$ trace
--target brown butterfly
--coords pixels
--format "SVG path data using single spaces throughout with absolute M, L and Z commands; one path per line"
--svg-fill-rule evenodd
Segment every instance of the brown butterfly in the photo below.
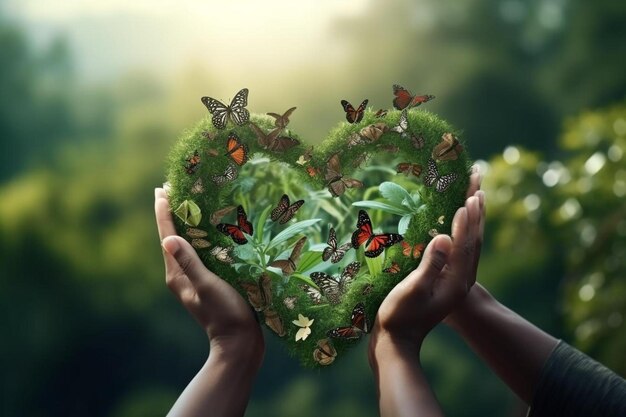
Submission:
M 221 153 L 216 149 L 211 149 L 207 150 L 207 155 L 210 157 L 215 157 L 219 155 Z
M 389 112 L 385 109 L 380 109 L 376 111 L 375 116 L 375 117 L 380 118 L 385 117 L 387 114 Z
M 344 178 L 341 173 L 341 169 L 339 157 L 338 153 L 330 157 L 327 163 L 325 178 L 328 183 L 328 188 L 331 194 L 335 197 L 342 196 L 347 188 L 359 188 L 364 185 L 361 181 L 351 178 Z
M 232 264 L 234 261 L 231 255 L 232 249 L 232 247 L 227 247 L 215 246 L 211 251 L 211 255 L 212 255 L 218 260 L 221 262 L 225 263 Z
M 337 240 L 335 231 L 333 227 L 329 227 L 329 236 L 327 240 L 327 247 L 323 250 L 322 257 L 323 261 L 327 261 L 330 259 L 332 263 L 337 263 L 341 261 L 345 255 L 346 251 L 352 249 L 352 243 L 350 242 L 345 243 L 339 246 Z
M 272 211 L 270 217 L 273 222 L 277 221 L 281 224 L 284 224 L 293 218 L 298 209 L 304 204 L 304 200 L 299 200 L 290 205 L 290 198 L 285 194 L 283 194 L 277 206 Z
M 274 124 L 276 128 L 284 129 L 289 123 L 289 117 L 296 109 L 296 107 L 293 107 L 289 109 L 282 115 L 275 113 L 267 113 L 267 116 L 268 115 L 275 118 Z
M 341 104 L 343 108 L 346 113 L 346 120 L 350 123 L 358 123 L 363 119 L 364 113 L 369 99 L 365 99 L 359 106 L 356 110 L 349 102 L 345 100 L 341 100 Z
M 257 136 L 258 143 L 263 148 L 275 152 L 284 152 L 300 144 L 298 140 L 285 136 L 279 136 L 282 132 L 282 128 L 278 127 L 266 134 L 262 129 L 255 124 L 251 122 L 250 126 L 254 131 Z
M 300 257 L 303 247 L 307 240 L 306 235 L 297 241 L 287 260 L 276 260 L 270 263 L 269 266 L 276 267 L 281 269 L 284 275 L 291 275 L 297 268 L 297 263 Z
M 408 242 L 404 241 L 400 244 L 402 244 L 402 252 L 404 256 L 415 258 L 420 258 L 422 254 L 425 247 L 426 246 L 422 243 L 417 244 L 413 246 L 411 246 Z
M 337 352 L 330 342 L 329 339 L 325 338 L 318 341 L 317 344 L 317 348 L 314 350 L 313 355 L 314 360 L 321 365 L 324 366 L 330 365 L 335 359 L 337 355 Z
M 463 146 L 459 142 L 457 138 L 451 133 L 445 133 L 442 137 L 442 142 L 435 146 L 432 152 L 432 158 L 441 161 L 456 160 L 459 156 L 463 149 Z
M 359 133 L 361 137 L 367 138 L 369 141 L 373 142 L 377 140 L 385 133 L 389 131 L 389 127 L 384 123 L 380 122 L 378 123 L 372 124 L 363 128 Z
M 204 188 L 202 178 L 197 178 L 193 185 L 192 184 L 191 192 L 194 194 L 198 194 L 204 192 Z
M 188 228 L 185 234 L 192 239 L 191 242 L 192 247 L 199 249 L 203 249 L 207 248 L 211 246 L 210 242 L 204 238 L 208 236 L 207 232 L 201 229 L 195 228 Z
M 285 306 L 287 308 L 292 311 L 295 307 L 297 303 L 297 297 L 291 296 L 290 297 L 286 297 L 283 301 L 283 303 Z
M 320 170 L 317 168 L 311 166 L 307 166 L 309 167 L 306 167 L 307 172 L 310 177 L 314 177 L 320 174 Z
M 189 158 L 186 159 L 185 170 L 190 176 L 196 172 L 201 161 L 201 159 L 197 150 L 193 153 L 195 154 Z
M 369 143 L 369 141 L 358 133 L 354 133 L 348 137 L 347 145 L 348 149 L 356 146 L 365 144 Z
M 353 161 L 352 166 L 355 168 L 357 168 L 362 164 L 369 158 L 369 154 L 367 152 L 363 152 L 355 157 Z
M 403 87 L 399 85 L 395 84 L 393 87 L 393 93 L 395 97 L 393 100 L 393 105 L 396 109 L 401 110 L 409 108 L 416 107 L 431 100 L 436 97 L 432 95 L 413 95 L 407 90 Z
M 404 173 L 407 177 L 411 174 L 412 174 L 418 178 L 421 174 L 422 170 L 422 166 L 418 164 L 415 164 L 406 162 L 402 162 L 397 165 L 396 170 L 399 173 Z
M 205 130 L 201 133 L 204 138 L 205 138 L 209 141 L 210 141 L 214 140 L 217 136 L 218 135 L 214 132 L 208 131 L 209 130 Z
M 382 271 L 385 273 L 396 274 L 396 273 L 400 272 L 400 267 L 398 263 L 396 262 L 392 262 L 392 264 L 388 267 L 383 269 Z
M 257 283 L 243 282 L 240 283 L 246 292 L 250 303 L 256 311 L 263 312 L 266 325 L 281 337 L 286 334 L 282 320 L 275 310 L 271 307 L 272 301 L 272 285 L 271 278 L 266 274 L 262 274 L 259 278 Z
M 366 284 L 361 291 L 361 294 L 365 296 L 369 295 L 372 291 L 373 289 L 373 285 L 371 284 Z
M 228 206 L 226 207 L 218 210 L 213 213 L 212 214 L 210 218 L 210 222 L 212 225 L 216 225 L 220 223 L 223 217 L 237 208 L 236 206 Z

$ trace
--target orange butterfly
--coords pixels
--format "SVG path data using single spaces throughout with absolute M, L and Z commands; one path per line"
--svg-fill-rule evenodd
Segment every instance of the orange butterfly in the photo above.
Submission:
M 404 256 L 411 257 L 416 258 L 420 258 L 425 247 L 426 246 L 422 243 L 416 244 L 415 246 L 411 246 L 410 244 L 403 240 L 402 245 L 402 252 Z
M 372 258 L 379 256 L 383 252 L 385 248 L 389 247 L 403 240 L 403 236 L 395 233 L 390 233 L 374 234 L 369 216 L 366 211 L 360 210 L 358 214 L 357 229 L 352 236 L 352 246 L 357 250 L 361 244 L 365 246 L 364 256 Z
M 388 267 L 383 269 L 383 272 L 393 274 L 400 272 L 400 267 L 398 263 L 394 262 L 392 262 L 392 264 Z M 403 244 L 406 242 L 402 242 Z
M 408 108 L 416 107 L 431 100 L 436 97 L 432 95 L 417 95 L 413 96 L 410 92 L 403 87 L 399 85 L 395 84 L 393 87 L 393 93 L 395 97 L 393 100 L 393 105 L 396 109 L 401 110 Z
M 345 100 L 341 100 L 341 104 L 343 108 L 346 113 L 346 118 L 349 123 L 357 123 L 361 121 L 364 115 L 365 110 L 369 99 L 365 99 L 359 106 L 356 110 L 349 102 Z
M 195 154 L 186 160 L 187 164 L 185 164 L 185 169 L 187 173 L 187 174 L 191 175 L 195 173 L 201 161 L 201 159 L 197 150 L 193 153 Z
M 226 143 L 227 151 L 225 155 L 229 156 L 237 165 L 242 166 L 248 159 L 248 148 L 246 144 L 242 143 L 238 137 L 235 133 L 231 132 L 228 138 Z
M 311 166 L 307 166 L 309 167 L 306 167 L 307 173 L 308 173 L 310 177 L 314 177 L 320 174 L 320 172 L 318 168 L 315 168 Z
M 406 162 L 402 162 L 397 165 L 396 169 L 397 173 L 404 173 L 407 177 L 411 174 L 412 174 L 418 178 L 421 174 L 422 170 L 422 166 L 418 164 L 414 164 Z

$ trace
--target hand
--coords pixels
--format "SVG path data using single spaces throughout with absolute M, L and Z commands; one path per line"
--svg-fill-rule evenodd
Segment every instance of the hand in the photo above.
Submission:
M 456 212 L 452 225 L 452 239 L 446 235 L 438 235 L 430 243 L 425 250 L 423 259 L 418 268 L 410 274 L 391 291 L 380 306 L 370 341 L 370 360 L 375 360 L 375 351 L 382 342 L 398 343 L 414 347 L 418 353 L 423 340 L 427 333 L 449 313 L 468 293 L 475 281 L 484 224 L 484 193 L 478 189 L 480 184 L 478 173 L 473 173 L 471 179 L 468 194 L 472 193 L 466 201 L 465 205 Z
M 177 236 L 165 190 L 156 187 L 155 192 L 155 211 L 159 235 L 162 243 L 166 272 L 166 283 L 181 303 L 204 329 L 210 341 L 211 352 L 226 353 L 227 357 L 236 360 L 247 359 L 260 364 L 264 351 L 264 342 L 260 327 L 251 308 L 235 289 L 205 267 L 190 244 L 184 239 Z

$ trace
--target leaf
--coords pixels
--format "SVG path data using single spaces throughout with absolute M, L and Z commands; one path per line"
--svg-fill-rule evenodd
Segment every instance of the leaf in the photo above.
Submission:
M 264 227 L 268 216 L 272 208 L 272 206 L 268 206 L 261 214 L 259 217 L 255 230 L 256 230 L 256 236 L 257 242 L 262 243 L 263 241 Z
M 385 203 L 374 201 L 359 201 L 351 204 L 354 206 L 381 210 L 388 213 L 402 216 L 411 213 L 407 208 L 401 207 L 396 206 Z
M 332 204 L 327 200 L 320 200 L 319 199 L 318 204 L 321 209 L 325 211 L 333 217 L 339 222 L 343 221 L 344 216 L 337 210 L 334 204 Z
M 400 220 L 398 224 L 398 233 L 402 235 L 404 235 L 408 229 L 411 219 L 411 215 L 408 214 L 403 216 Z
M 402 204 L 403 200 L 407 199 L 411 199 L 409 192 L 404 188 L 396 183 L 390 182 L 384 182 L 379 185 L 379 191 L 382 196 L 390 201 L 390 202 L 398 204 Z
M 202 216 L 201 210 L 199 206 L 192 200 L 184 200 L 173 212 L 186 224 L 193 227 L 198 226 L 201 220 Z
M 288 227 L 275 236 L 270 242 L 266 250 L 269 250 L 279 245 L 300 233 L 301 233 L 314 224 L 322 220 L 320 219 L 310 219 L 308 220 L 300 221 Z
M 308 277 L 300 273 L 295 273 L 290 276 L 291 279 L 297 279 L 301 281 L 305 284 L 310 286 L 314 288 L 318 288 L 316 284 Z
M 377 276 L 381 274 L 382 272 L 383 260 L 383 256 L 379 256 L 374 258 L 366 257 L 365 258 L 366 264 L 368 265 L 368 269 L 371 275 L 373 276 Z
M 299 271 L 306 271 L 314 267 L 322 262 L 322 254 L 319 252 L 307 251 L 302 254 L 297 269 Z
M 255 259 L 256 259 L 256 254 L 254 250 L 250 244 L 245 244 L 243 245 L 238 245 L 234 248 L 233 253 L 240 259 L 248 261 Z

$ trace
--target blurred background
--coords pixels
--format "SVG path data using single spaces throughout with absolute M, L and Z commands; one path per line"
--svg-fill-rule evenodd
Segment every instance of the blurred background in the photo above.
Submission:
M 153 218 L 153 188 L 163 182 L 165 157 L 180 132 L 207 114 L 199 99 L 204 94 L 228 101 L 242 87 L 250 88 L 249 110 L 281 112 L 296 105 L 291 127 L 316 143 L 343 117 L 339 99 L 357 103 L 368 97 L 373 108 L 391 107 L 391 85 L 398 82 L 414 92 L 438 96 L 426 106 L 463 130 L 469 151 L 481 164 L 488 203 L 487 239 L 478 279 L 504 303 L 548 331 L 626 376 L 626 199 L 626 3 L 607 0 L 393 0 L 294 1 L 106 0 L 0 0 L 0 282 L 1 364 L 0 414 L 7 416 L 92 416 L 131 417 L 164 415 L 207 356 L 206 337 L 166 289 L 159 245 Z M 378 414 L 374 385 L 363 344 L 326 371 L 302 370 L 268 334 L 268 351 L 246 415 L 253 416 L 374 416 Z M 439 327 L 427 340 L 422 354 L 429 379 L 448 416 L 524 416 L 525 407 L 473 354 L 453 332 Z

